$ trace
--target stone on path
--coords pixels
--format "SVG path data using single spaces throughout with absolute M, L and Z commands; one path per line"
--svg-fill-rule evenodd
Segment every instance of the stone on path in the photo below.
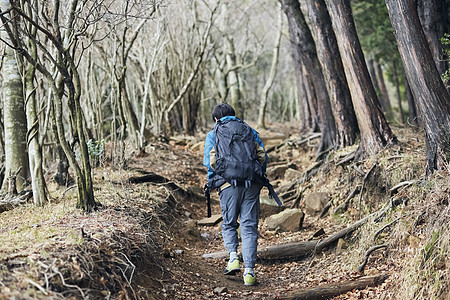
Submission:
M 268 197 L 270 196 L 266 195 L 261 195 L 260 198 L 260 218 L 264 219 L 265 218 L 278 213 L 282 211 L 284 209 L 281 207 L 279 207 L 275 200 Z
M 304 217 L 304 213 L 299 209 L 287 209 L 275 215 L 269 216 L 271 217 L 266 218 L 265 222 L 269 230 L 274 230 L 278 228 L 282 231 L 297 231 L 301 228 L 303 221 Z
M 198 225 L 203 226 L 214 226 L 221 221 L 222 221 L 222 215 L 216 214 L 218 215 L 212 215 L 211 217 L 202 219 L 197 222 Z
M 305 209 L 307 214 L 310 215 L 316 215 L 320 213 L 329 201 L 330 199 L 330 195 L 326 192 L 314 192 L 316 193 L 312 193 L 306 197 L 305 202 Z
M 284 180 L 288 182 L 292 182 L 299 178 L 303 177 L 303 173 L 297 170 L 290 168 L 288 168 L 285 172 L 284 176 Z

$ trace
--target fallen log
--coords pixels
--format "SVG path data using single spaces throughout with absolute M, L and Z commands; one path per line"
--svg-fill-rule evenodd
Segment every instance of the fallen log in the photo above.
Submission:
M 304 241 L 285 244 L 265 246 L 261 248 L 257 251 L 259 259 L 265 259 L 269 260 L 274 259 L 281 259 L 307 256 L 313 253 L 321 251 L 329 245 L 350 233 L 366 222 L 372 214 L 340 231 L 335 234 L 320 241 Z M 203 258 L 224 259 L 228 257 L 228 253 L 225 251 L 218 251 L 220 252 L 209 253 L 202 255 Z
M 194 191 L 189 189 L 185 189 L 173 181 L 165 177 L 152 172 L 148 172 L 148 173 L 142 176 L 130 177 L 128 178 L 127 182 L 135 184 L 144 183 L 148 182 L 160 185 L 163 185 L 168 188 L 172 191 L 178 193 L 181 197 L 192 198 L 198 200 L 204 201 L 204 197 Z
M 320 286 L 298 290 L 290 293 L 286 296 L 280 299 L 295 299 L 299 300 L 306 299 L 310 300 L 321 299 L 326 299 L 334 297 L 356 289 L 359 290 L 365 289 L 368 287 L 372 287 L 377 286 L 383 283 L 389 276 L 388 274 L 381 274 L 383 275 L 378 275 L 362 277 L 338 283 L 328 284 Z
M 138 183 L 144 183 L 149 182 L 158 184 L 162 183 L 166 183 L 170 181 L 171 180 L 160 175 L 156 174 L 152 172 L 150 172 L 142 176 L 140 176 L 132 177 L 128 178 L 128 182 L 137 184 Z
M 336 233 L 320 241 L 304 241 L 278 245 L 273 245 L 262 247 L 257 251 L 259 258 L 265 260 L 272 260 L 303 257 L 320 252 L 341 238 L 343 238 L 367 222 L 370 218 L 374 217 L 374 221 L 377 222 L 381 220 L 389 209 L 403 203 L 402 201 L 390 201 L 386 207 L 369 215 Z M 220 252 L 207 253 L 202 255 L 203 258 L 224 259 L 228 258 L 228 254 L 227 251 L 218 251 Z

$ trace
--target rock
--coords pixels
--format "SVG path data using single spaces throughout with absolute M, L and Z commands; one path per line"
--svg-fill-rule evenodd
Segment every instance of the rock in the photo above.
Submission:
M 222 221 L 222 215 L 212 215 L 212 216 L 208 218 L 204 218 L 204 219 L 198 221 L 198 225 L 203 226 L 213 226 Z
M 303 221 L 304 217 L 304 213 L 299 209 L 287 209 L 275 215 L 269 216 L 271 217 L 266 218 L 265 222 L 269 230 L 276 230 L 278 227 L 282 231 L 297 231 L 301 228 Z
M 278 205 L 274 199 L 270 199 L 268 195 L 262 195 L 260 198 L 260 218 L 264 219 L 265 218 L 278 213 L 282 211 L 283 208 L 278 206 Z
M 297 179 L 301 178 L 303 175 L 303 173 L 294 169 L 290 168 L 288 168 L 284 174 L 284 180 L 288 182 L 292 182 L 296 180 Z
M 279 178 L 284 175 L 284 174 L 289 167 L 288 165 L 278 165 L 273 167 L 267 168 L 267 174 L 272 178 L 278 179 Z
M 288 169 L 295 169 L 298 167 L 294 164 L 284 164 L 282 165 L 278 165 L 268 168 L 267 169 L 267 174 L 272 178 L 277 179 L 283 177 L 285 173 Z
M 186 224 L 186 233 L 194 237 L 200 238 L 201 236 L 200 232 L 197 227 L 195 220 L 188 220 Z
M 219 294 L 227 292 L 229 290 L 225 287 L 218 287 L 214 289 L 214 293 Z
M 339 238 L 336 248 L 336 255 L 339 255 L 341 253 L 342 249 L 345 249 L 348 245 L 348 244 L 344 239 L 340 238 Z
M 311 215 L 315 215 L 320 213 L 329 201 L 330 200 L 330 196 L 328 193 L 324 192 L 315 192 L 317 193 L 312 193 L 306 197 L 305 202 L 305 209 L 307 214 Z
M 182 255 L 184 252 L 184 250 L 178 249 L 179 250 L 174 250 L 174 253 L 177 255 Z

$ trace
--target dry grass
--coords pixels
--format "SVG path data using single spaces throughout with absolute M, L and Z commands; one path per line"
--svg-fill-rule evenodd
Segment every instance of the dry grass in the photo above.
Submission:
M 166 209 L 166 199 L 172 197 L 163 189 L 150 189 L 144 185 L 131 186 L 116 180 L 126 178 L 127 174 L 118 174 L 113 172 L 107 181 L 96 180 L 102 185 L 95 185 L 96 200 L 104 204 L 99 210 L 88 214 L 74 208 L 76 201 L 75 189 L 67 191 L 53 189 L 52 196 L 57 199 L 42 208 L 29 204 L 1 214 L 0 222 L 0 299 L 8 299 L 12 297 L 27 297 L 41 299 L 73 297 L 80 298 L 88 297 L 101 298 L 120 295 L 127 297 L 136 297 L 134 287 L 147 272 L 151 272 L 157 282 L 162 275 L 160 258 L 162 253 L 161 235 L 163 223 L 157 213 Z M 105 176 L 98 169 L 95 176 Z

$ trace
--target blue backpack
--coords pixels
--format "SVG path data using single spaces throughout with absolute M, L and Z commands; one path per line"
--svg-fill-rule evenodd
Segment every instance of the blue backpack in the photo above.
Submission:
M 257 158 L 255 144 L 253 136 L 253 130 L 244 122 L 238 119 L 222 120 L 217 121 L 214 127 L 214 137 L 216 161 L 215 174 L 210 178 L 205 186 L 204 190 L 207 201 L 207 216 L 211 217 L 211 207 L 210 194 L 211 190 L 222 186 L 225 182 L 229 182 L 232 186 L 243 185 L 249 188 L 252 182 L 266 186 L 269 191 L 269 197 L 273 198 L 280 207 L 283 204 L 277 195 L 265 174 L 261 165 Z
M 220 121 L 216 122 L 214 129 L 216 164 L 215 173 L 233 186 L 244 185 L 249 188 L 252 182 L 264 176 L 261 164 L 257 158 L 255 144 L 251 127 L 244 122 L 238 119 L 232 119 L 230 120 Z

